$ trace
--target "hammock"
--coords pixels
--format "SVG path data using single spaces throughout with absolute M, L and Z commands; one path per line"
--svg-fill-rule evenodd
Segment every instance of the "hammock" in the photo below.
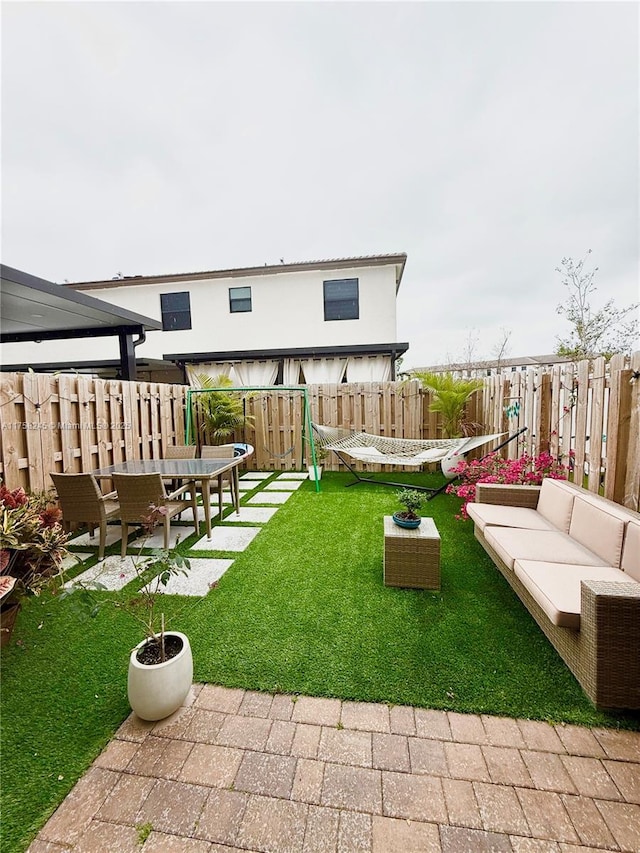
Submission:
M 312 424 L 314 439 L 323 449 L 334 451 L 359 482 L 371 482 L 383 485 L 406 486 L 406 484 L 392 483 L 360 476 L 344 457 L 348 456 L 363 463 L 396 466 L 418 467 L 427 463 L 440 462 L 444 475 L 450 479 L 456 477 L 450 472 L 462 459 L 465 454 L 476 448 L 502 437 L 505 433 L 462 438 L 440 439 L 397 439 L 343 429 Z M 521 430 L 494 449 L 499 449 L 505 444 L 525 431 Z M 436 493 L 440 490 L 411 486 L 422 490 Z

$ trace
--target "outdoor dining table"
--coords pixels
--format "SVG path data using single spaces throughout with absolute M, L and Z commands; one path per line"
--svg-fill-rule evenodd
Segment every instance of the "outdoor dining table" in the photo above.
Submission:
M 222 520 L 222 475 L 231 471 L 236 488 L 232 489 L 235 509 L 239 513 L 238 467 L 246 458 L 247 454 L 227 459 L 168 459 L 134 460 L 117 463 L 91 472 L 97 479 L 110 477 L 115 473 L 136 474 L 159 473 L 163 478 L 186 481 L 201 481 L 207 536 L 211 538 L 210 482 L 217 478 L 218 485 L 219 516 Z M 193 521 L 197 526 L 197 518 Z

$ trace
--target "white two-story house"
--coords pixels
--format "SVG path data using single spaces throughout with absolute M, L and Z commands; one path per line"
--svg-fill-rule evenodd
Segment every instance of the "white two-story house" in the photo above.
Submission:
M 149 333 L 145 340 L 135 341 L 138 378 L 154 381 L 190 381 L 195 374 L 229 375 L 236 385 L 261 385 L 353 381 L 381 381 L 395 378 L 395 360 L 408 349 L 408 343 L 396 342 L 396 297 L 406 261 L 405 253 L 166 275 L 126 276 L 112 280 L 72 283 L 65 286 L 162 322 L 162 331 Z M 46 357 L 41 360 L 31 344 L 29 357 L 20 358 L 20 343 L 5 346 L 3 361 L 18 366 L 30 364 L 35 370 L 76 369 L 106 374 L 117 361 L 117 344 L 105 338 L 92 341 L 49 341 L 46 347 Z

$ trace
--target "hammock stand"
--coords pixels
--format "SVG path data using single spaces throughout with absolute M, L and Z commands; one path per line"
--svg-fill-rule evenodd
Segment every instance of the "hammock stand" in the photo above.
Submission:
M 354 481 L 346 484 L 347 487 L 363 482 L 400 488 L 407 488 L 407 484 L 383 480 L 362 476 L 347 459 L 346 455 L 367 463 L 417 467 L 430 462 L 444 461 L 445 457 L 454 461 L 456 456 L 461 458 L 473 449 L 503 436 L 504 433 L 466 438 L 425 440 L 395 439 L 342 429 L 321 426 L 311 423 L 312 429 L 316 436 L 318 444 L 326 450 L 332 450 L 355 477 Z M 427 492 L 427 502 L 445 490 L 447 486 L 458 477 L 453 477 L 438 488 L 410 485 L 412 489 Z M 528 427 L 524 427 L 509 436 L 489 453 L 494 453 L 502 448 L 525 432 Z

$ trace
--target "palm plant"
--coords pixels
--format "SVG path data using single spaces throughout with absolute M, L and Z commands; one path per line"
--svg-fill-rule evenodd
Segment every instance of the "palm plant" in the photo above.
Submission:
M 483 387 L 483 380 L 455 378 L 451 373 L 416 372 L 412 375 L 419 380 L 424 388 L 432 392 L 434 398 L 429 407 L 429 411 L 441 414 L 443 425 L 443 431 L 446 438 L 454 438 L 469 434 L 474 425 L 467 422 L 464 418 L 466 403 L 474 393 Z
M 201 432 L 215 443 L 223 443 L 238 429 L 253 423 L 255 417 L 245 414 L 242 402 L 238 395 L 221 390 L 210 390 L 209 393 L 196 395 L 195 405 L 199 418 Z M 199 389 L 209 389 L 232 388 L 233 384 L 230 378 L 223 374 L 213 377 L 202 373 L 195 376 Z

